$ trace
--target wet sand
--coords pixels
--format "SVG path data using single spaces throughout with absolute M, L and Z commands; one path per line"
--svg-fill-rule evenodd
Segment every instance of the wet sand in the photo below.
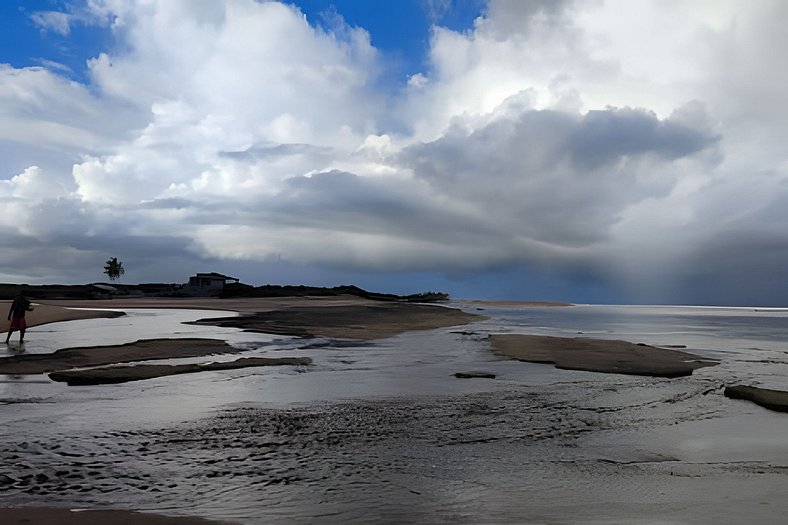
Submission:
M 112 318 L 124 315 L 122 312 L 95 310 L 83 310 L 70 308 L 67 306 L 74 306 L 66 303 L 62 305 L 50 304 L 43 304 L 37 303 L 33 298 L 33 311 L 27 312 L 25 319 L 28 327 L 38 326 L 55 322 L 84 319 L 103 318 Z M 10 307 L 11 301 L 0 301 L 0 332 L 3 333 L 7 332 L 10 326 L 10 322 L 7 318 L 8 311 Z M 98 308 L 112 308 L 112 306 L 106 305 L 104 306 L 94 306 Z M 12 337 L 18 337 L 18 332 L 15 331 Z
M 236 328 L 271 334 L 306 337 L 323 337 L 368 340 L 384 338 L 408 331 L 430 329 L 465 324 L 482 317 L 451 308 L 421 304 L 376 302 L 348 296 L 337 298 L 215 299 L 211 298 L 187 299 L 133 299 L 113 301 L 63 301 L 64 305 L 82 308 L 176 308 L 239 311 L 240 317 L 204 319 L 194 323 Z M 195 357 L 241 352 L 223 341 L 204 339 L 158 339 L 140 340 L 130 344 L 61 349 L 51 354 L 24 354 L 0 358 L 0 374 L 50 374 L 51 379 L 74 385 L 113 384 L 179 374 L 260 366 L 309 364 L 309 358 L 245 359 L 227 363 L 172 365 L 144 365 L 104 368 L 92 368 L 147 360 Z M 118 311 L 78 310 L 48 304 L 38 306 L 47 313 L 47 322 L 121 315 Z M 44 315 L 37 318 L 43 322 Z
M 450 380 L 459 385 L 490 385 L 487 392 L 426 396 L 417 384 L 406 396 L 380 400 L 378 382 L 371 389 L 374 399 L 331 400 L 316 386 L 317 401 L 278 405 L 265 395 L 297 383 L 305 391 L 324 381 L 350 384 L 370 375 L 382 385 L 406 382 L 431 363 L 419 359 L 432 348 L 446 348 L 439 358 L 471 350 L 489 359 L 491 347 L 482 324 L 466 333 L 443 331 L 354 347 L 331 361 L 321 358 L 322 370 L 276 377 L 184 378 L 149 387 L 141 383 L 118 388 L 65 388 L 60 385 L 10 382 L 5 396 L 7 423 L 0 433 L 0 456 L 7 467 L 0 471 L 0 490 L 8 505 L 143 509 L 227 519 L 250 525 L 269 523 L 440 523 L 455 522 L 494 523 L 647 523 L 779 523 L 786 513 L 784 449 L 778 439 L 787 429 L 781 415 L 723 397 L 720 386 L 728 376 L 723 366 L 690 376 L 671 380 L 622 375 L 582 374 L 489 360 L 501 379 L 473 381 Z M 207 403 L 207 415 L 198 419 L 140 425 L 125 418 L 135 410 L 178 413 L 174 406 Z M 362 359 L 379 345 L 399 357 L 413 339 L 420 341 L 418 353 L 409 354 L 401 375 L 392 374 L 390 360 L 372 365 Z M 506 369 L 538 369 L 533 376 L 551 375 L 549 382 L 513 382 Z M 208 523 L 204 521 L 124 522 L 125 511 L 99 523 L 141 525 Z M 288 342 L 303 353 L 322 344 L 358 344 L 352 341 Z M 602 341 L 608 352 L 619 343 L 650 354 L 655 347 Z M 278 312 L 271 318 L 249 316 L 252 323 L 283 324 Z M 445 387 L 433 369 L 418 380 Z M 289 302 L 294 317 L 308 300 Z M 226 402 L 220 393 L 224 389 L 242 393 Z M 344 318 L 358 322 L 364 315 L 346 310 Z M 569 343 L 555 338 L 544 353 Z M 0 523 L 13 523 L 4 512 L 0 510 Z M 249 312 L 259 314 L 260 303 L 255 300 Z M 29 507 L 24 513 L 50 512 Z M 205 308 L 221 309 L 211 300 Z M 283 310 L 280 302 L 267 311 Z M 27 523 L 70 523 L 54 520 Z M 331 307 L 321 312 L 331 319 Z M 353 299 L 348 306 L 366 304 Z
M 210 339 L 185 339 L 140 340 L 130 344 L 62 349 L 50 354 L 21 354 L 0 359 L 0 374 L 49 374 L 50 379 L 74 385 L 114 384 L 180 374 L 264 366 L 289 365 L 294 366 L 311 364 L 311 360 L 307 358 L 244 358 L 229 362 L 170 365 L 150 365 L 114 366 L 107 368 L 91 368 L 122 363 L 177 358 L 199 357 L 242 352 L 222 341 Z
M 788 412 L 788 391 L 761 388 L 752 386 L 738 385 L 725 387 L 724 395 L 732 399 L 738 399 L 747 400 L 774 411 L 781 412 Z
M 71 308 L 95 309 L 160 308 L 221 310 L 238 312 L 240 317 L 232 319 L 215 319 L 199 321 L 204 324 L 233 327 L 265 333 L 310 337 L 315 336 L 356 339 L 376 339 L 388 337 L 407 331 L 426 330 L 470 323 L 483 317 L 456 309 L 433 305 L 373 301 L 351 296 L 330 297 L 249 298 L 231 299 L 207 298 L 143 298 L 100 300 L 73 300 L 51 301 L 36 307 L 36 311 L 28 314 L 28 326 L 51 322 L 100 317 L 113 317 L 123 314 L 97 310 L 75 310 Z M 42 308 L 46 313 L 45 322 L 43 315 L 32 315 Z
M 179 358 L 198 357 L 216 354 L 236 353 L 241 351 L 222 341 L 209 339 L 159 339 L 155 340 L 142 340 L 127 344 L 119 345 L 61 349 L 51 354 L 21 354 L 0 359 L 0 374 L 43 374 L 78 367 L 90 367 L 149 360 Z
M 678 377 L 691 375 L 693 370 L 707 366 L 714 366 L 716 362 L 703 359 L 690 353 L 633 343 L 625 341 L 512 334 L 490 335 L 492 347 L 497 354 L 511 359 L 539 363 L 550 363 L 561 369 L 660 377 Z
M 69 432 L 67 440 L 58 432 L 0 440 L 0 457 L 13 459 L 14 468 L 0 484 L 7 501 L 29 505 L 36 502 L 87 507 L 166 508 L 253 525 L 273 523 L 713 523 L 780 523 L 786 512 L 784 460 L 754 455 L 730 457 L 724 450 L 710 458 L 681 447 L 664 446 L 654 432 L 674 434 L 725 408 L 722 396 L 705 394 L 710 384 L 691 378 L 672 380 L 615 376 L 612 381 L 565 383 L 554 389 L 520 387 L 510 390 L 457 396 L 345 401 L 271 408 L 264 405 L 228 406 L 202 419 L 159 427 L 121 428 L 112 425 Z M 643 435 L 643 446 L 630 442 L 633 430 Z
M 147 365 L 121 366 L 105 368 L 95 368 L 75 370 L 67 370 L 49 373 L 49 377 L 55 381 L 64 382 L 70 385 L 91 385 L 114 384 L 157 378 L 167 376 L 212 371 L 232 370 L 244 368 L 271 366 L 305 366 L 311 364 L 312 360 L 306 357 L 296 358 L 285 357 L 279 358 L 268 358 L 254 357 L 252 358 L 242 358 L 232 361 L 174 365 Z
M 325 298 L 258 298 L 236 299 L 201 298 L 167 299 L 154 298 L 82 301 L 63 301 L 61 306 L 49 304 L 37 307 L 45 310 L 30 324 L 96 316 L 121 315 L 115 312 L 70 309 L 63 306 L 84 308 L 172 308 L 227 310 L 241 313 L 238 317 L 202 319 L 193 323 L 289 336 L 368 340 L 385 338 L 408 331 L 433 329 L 466 324 L 484 318 L 458 309 L 422 304 L 377 302 L 349 296 Z M 689 376 L 695 369 L 717 363 L 682 351 L 635 344 L 625 341 L 510 334 L 490 335 L 493 352 L 508 358 L 539 363 L 552 363 L 559 369 L 664 377 Z M 129 345 L 61 350 L 50 356 L 14 356 L 0 360 L 0 373 L 28 374 L 49 373 L 75 367 L 98 366 L 143 360 L 202 356 L 236 351 L 222 341 L 168 340 L 142 341 Z M 200 371 L 191 367 L 148 366 L 135 371 L 118 369 L 116 376 L 106 371 L 79 379 L 73 373 L 62 377 L 72 381 L 112 382 L 180 373 Z
M 277 310 L 249 314 L 234 318 L 203 319 L 194 323 L 237 328 L 264 333 L 305 337 L 319 336 L 333 338 L 366 340 L 390 337 L 407 331 L 426 330 L 466 324 L 483 318 L 457 309 L 430 305 L 399 303 L 382 303 L 366 302 L 362 304 L 343 304 L 328 308 L 309 305 L 293 306 Z
M 190 517 L 176 517 L 142 513 L 123 510 L 87 510 L 73 511 L 69 509 L 55 508 L 0 508 L 0 523 L 7 525 L 144 525 L 231 525 L 230 522 L 222 522 Z

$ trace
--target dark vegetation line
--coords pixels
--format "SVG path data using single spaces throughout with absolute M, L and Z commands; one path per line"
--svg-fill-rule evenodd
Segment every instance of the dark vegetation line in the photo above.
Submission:
M 326 297 L 350 295 L 372 300 L 398 302 L 439 302 L 449 300 L 449 295 L 442 292 L 428 292 L 406 295 L 399 295 L 366 291 L 354 285 L 346 285 L 334 287 L 318 287 L 299 285 L 271 285 L 253 286 L 240 283 L 226 284 L 218 296 L 222 298 L 289 297 L 298 297 L 309 296 Z M 109 298 L 105 291 L 90 284 L 82 285 L 22 285 L 0 283 L 0 299 L 8 300 L 13 299 L 20 290 L 24 286 L 26 295 L 34 299 L 88 299 Z M 116 296 L 121 297 L 132 294 L 148 297 L 193 297 L 181 284 L 170 283 L 118 284 L 111 284 L 117 291 Z

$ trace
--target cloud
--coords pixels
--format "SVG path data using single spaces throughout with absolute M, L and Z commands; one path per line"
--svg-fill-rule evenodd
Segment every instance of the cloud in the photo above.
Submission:
M 35 24 L 43 30 L 53 31 L 63 36 L 68 36 L 70 33 L 73 16 L 67 13 L 55 11 L 40 11 L 32 14 L 31 19 Z
M 72 28 L 77 25 L 92 26 L 110 26 L 115 19 L 114 9 L 118 3 L 110 0 L 88 0 L 87 2 L 73 3 L 64 3 L 62 11 L 33 11 L 30 15 L 30 21 L 43 32 L 52 32 L 64 37 L 70 37 Z
M 199 264 L 280 265 L 364 272 L 442 272 L 453 275 L 516 274 L 517 268 L 578 284 L 580 279 L 635 297 L 680 297 L 706 271 L 705 291 L 740 277 L 750 263 L 763 276 L 781 276 L 782 232 L 771 225 L 784 223 L 788 165 L 781 140 L 788 121 L 781 93 L 786 69 L 778 52 L 785 38 L 770 10 L 785 8 L 768 2 L 744 9 L 738 2 L 526 2 L 493 0 L 467 32 L 433 26 L 427 67 L 400 87 L 380 86 L 387 65 L 363 28 L 348 27 L 338 11 L 321 26 L 312 25 L 295 6 L 281 3 L 238 0 L 227 2 L 91 2 L 57 16 L 37 16 L 38 25 L 67 34 L 68 23 L 94 24 L 106 28 L 114 44 L 89 62 L 89 85 L 66 80 L 57 69 L 0 67 L 0 152 L 6 160 L 0 190 L 6 208 L 0 244 L 16 267 L 35 257 L 29 275 L 42 279 L 59 273 L 52 265 L 75 265 L 69 276 L 109 251 L 158 280 L 201 269 Z
M 325 152 L 333 149 L 340 152 L 358 146 L 359 138 L 375 130 L 376 96 L 368 87 L 374 82 L 375 52 L 365 31 L 344 27 L 340 35 L 311 27 L 295 9 L 282 4 L 239 1 L 204 10 L 193 10 L 184 4 L 172 3 L 129 9 L 118 15 L 124 22 L 118 32 L 131 49 L 120 56 L 102 55 L 91 62 L 91 76 L 106 96 L 121 99 L 148 109 L 153 118 L 134 140 L 116 154 L 92 157 L 74 169 L 81 196 L 107 202 L 120 198 L 128 202 L 206 191 L 219 195 L 232 196 L 268 193 L 267 186 L 307 170 L 323 168 L 328 161 Z M 189 46 L 180 45 L 184 40 L 195 43 Z
M 414 176 L 428 182 L 434 190 L 455 203 L 461 203 L 488 224 L 506 244 L 520 245 L 520 249 L 509 254 L 509 263 L 563 264 L 581 258 L 595 259 L 602 256 L 603 247 L 612 240 L 614 229 L 627 209 L 650 197 L 668 194 L 680 175 L 679 159 L 685 161 L 715 144 L 716 137 L 643 111 L 613 108 L 583 115 L 549 110 L 525 109 L 491 117 L 488 123 L 468 133 L 460 121 L 440 139 L 404 149 L 401 162 L 413 170 Z M 619 134 L 622 129 L 627 131 L 625 141 Z
M 695 153 L 711 145 L 717 138 L 672 119 L 659 120 L 654 113 L 628 108 L 618 109 L 592 110 L 587 113 L 572 134 L 566 148 L 577 165 L 593 168 L 627 157 L 647 154 L 651 154 L 667 159 L 674 159 Z
M 452 6 L 452 0 L 422 0 L 430 19 L 434 22 L 438 21 L 448 12 L 449 12 Z

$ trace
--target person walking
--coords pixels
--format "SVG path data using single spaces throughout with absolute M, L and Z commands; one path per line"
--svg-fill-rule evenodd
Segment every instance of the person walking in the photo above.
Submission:
M 30 302 L 24 295 L 23 291 L 20 291 L 18 295 L 13 299 L 8 315 L 8 319 L 11 323 L 5 343 L 8 344 L 15 328 L 20 331 L 20 344 L 24 342 L 24 337 L 26 329 L 26 323 L 25 316 L 27 311 L 32 311 L 33 309 Z

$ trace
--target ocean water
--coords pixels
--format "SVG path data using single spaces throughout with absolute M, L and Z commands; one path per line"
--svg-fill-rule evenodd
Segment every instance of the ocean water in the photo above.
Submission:
M 42 505 L 125 508 L 251 523 L 446 523 L 778 523 L 788 512 L 788 416 L 722 396 L 723 386 L 740 383 L 788 390 L 788 311 L 776 309 L 615 306 L 581 305 L 564 308 L 506 308 L 459 302 L 453 305 L 488 317 L 470 325 L 407 334 L 372 342 L 290 338 L 182 323 L 200 318 L 233 315 L 226 312 L 175 310 L 128 310 L 127 317 L 57 323 L 29 329 L 24 352 L 45 353 L 66 347 L 115 344 L 156 337 L 203 337 L 223 339 L 255 356 L 309 356 L 315 363 L 306 367 L 270 367 L 184 375 L 116 385 L 69 387 L 42 376 L 0 376 L 0 490 L 4 505 Z M 658 346 L 686 347 L 686 351 L 721 362 L 685 378 L 667 379 L 558 370 L 550 365 L 501 360 L 492 354 L 487 337 L 492 333 L 517 333 L 621 339 Z M 461 371 L 495 372 L 496 380 L 454 378 Z

